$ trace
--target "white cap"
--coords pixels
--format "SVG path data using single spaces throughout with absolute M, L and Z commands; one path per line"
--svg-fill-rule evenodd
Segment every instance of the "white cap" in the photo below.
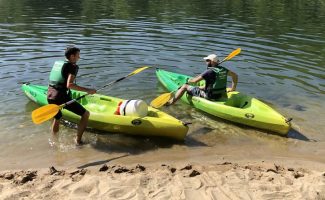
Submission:
M 205 60 L 209 60 L 213 61 L 217 63 L 218 61 L 218 56 L 215 54 L 212 54 L 208 55 L 209 56 L 202 58 Z

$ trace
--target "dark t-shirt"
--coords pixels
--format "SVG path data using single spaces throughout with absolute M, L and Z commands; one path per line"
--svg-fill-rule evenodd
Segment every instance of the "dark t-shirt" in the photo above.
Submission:
M 201 74 L 202 78 L 204 79 L 206 83 L 205 86 L 205 90 L 207 90 L 208 86 L 213 85 L 215 83 L 216 79 L 216 72 L 211 69 L 207 69 L 206 71 Z
M 227 77 L 228 69 L 225 68 L 221 66 L 216 68 L 215 69 L 219 71 L 219 73 L 212 69 L 211 68 L 206 70 L 206 71 L 201 74 L 202 77 L 205 81 L 206 82 L 205 89 L 207 91 L 209 87 L 211 89 L 215 83 L 217 81 L 222 81 L 218 84 L 223 84 L 223 79 L 227 79 Z M 217 77 L 221 79 L 217 80 L 217 79 L 218 78 Z M 221 77 L 221 76 L 225 76 L 226 77 Z
M 51 100 L 62 99 L 66 99 L 68 96 L 68 88 L 66 87 L 69 74 L 71 74 L 75 76 L 77 75 L 79 69 L 78 65 L 74 64 L 67 62 L 69 63 L 65 63 L 62 68 L 62 75 L 64 78 L 65 79 L 63 87 L 59 89 L 55 87 L 49 86 L 48 89 L 47 99 L 53 99 Z
M 75 76 L 77 76 L 78 71 L 79 69 L 78 65 L 74 64 L 68 62 L 67 64 L 66 62 L 62 68 L 62 76 L 64 77 L 65 81 L 64 86 L 66 87 L 69 74 L 71 74 Z

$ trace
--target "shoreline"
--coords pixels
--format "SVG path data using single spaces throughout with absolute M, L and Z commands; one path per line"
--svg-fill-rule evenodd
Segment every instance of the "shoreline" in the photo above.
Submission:
M 80 167 L 81 166 L 94 166 L 107 163 L 112 164 L 132 165 L 139 163 L 152 165 L 151 164 L 163 162 L 170 163 L 194 163 L 209 164 L 215 162 L 221 162 L 226 161 L 246 164 L 250 162 L 260 163 L 264 162 L 274 162 L 285 165 L 302 166 L 317 170 L 325 169 L 325 158 L 322 156 L 325 150 L 318 148 L 325 143 L 322 142 L 312 146 L 308 143 L 309 152 L 304 151 L 307 147 L 305 143 L 295 143 L 287 146 L 274 142 L 269 145 L 265 142 L 254 145 L 247 144 L 243 144 L 239 146 L 235 144 L 225 144 L 209 146 L 197 146 L 172 144 L 167 146 L 162 145 L 154 148 L 143 149 L 129 153 L 129 149 L 121 149 L 113 145 L 108 146 L 112 149 L 106 150 L 107 146 L 106 143 L 103 145 L 97 141 L 95 145 L 89 144 L 79 148 L 72 145 L 67 145 L 69 149 L 62 151 L 55 148 L 48 148 L 46 152 L 28 147 L 19 151 L 15 156 L 3 157 L 1 161 L 0 171 L 9 170 L 21 170 L 39 168 L 46 168 L 53 165 L 60 168 Z M 130 141 L 134 150 L 140 143 L 139 141 Z M 46 148 L 48 144 L 42 143 L 42 148 Z
M 47 168 L 19 170 L 10 170 L 0 171 L 0 199 L 96 199 L 100 198 L 109 199 L 231 199 L 325 199 L 325 170 L 324 165 L 312 162 L 307 165 L 303 162 L 285 161 L 254 161 L 244 160 L 236 162 L 229 159 L 220 159 L 220 160 L 203 163 L 191 162 L 171 162 L 124 164 L 117 162 L 99 163 L 91 166 L 64 168 L 53 166 Z

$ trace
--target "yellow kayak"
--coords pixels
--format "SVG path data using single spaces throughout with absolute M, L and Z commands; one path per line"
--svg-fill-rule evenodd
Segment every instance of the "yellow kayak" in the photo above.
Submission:
M 286 135 L 291 127 L 290 120 L 287 119 L 279 113 L 269 106 L 255 98 L 249 96 L 237 91 L 232 92 L 228 92 L 225 96 L 221 98 L 216 101 L 211 101 L 207 99 L 198 97 L 193 97 L 187 94 L 183 95 L 181 99 L 183 101 L 198 109 L 218 117 L 234 122 L 270 131 L 275 132 L 281 135 Z M 174 91 L 186 82 L 187 79 L 192 77 L 186 75 L 167 71 L 159 69 L 157 69 L 156 74 L 160 82 L 170 91 Z M 203 85 L 206 83 L 202 81 L 198 84 Z
M 149 136 L 158 136 L 167 137 L 179 140 L 183 140 L 188 131 L 188 126 L 181 121 L 161 111 L 151 107 L 148 107 L 147 115 L 143 117 L 127 116 L 114 114 L 119 104 L 124 99 L 97 94 L 89 95 L 78 101 L 81 104 L 90 112 L 90 116 L 88 124 L 88 127 L 99 130 L 116 133 L 122 133 L 134 135 Z M 47 99 L 47 86 L 34 85 L 30 84 L 23 84 L 22 89 L 29 99 L 42 106 L 48 104 Z M 63 118 L 74 123 L 78 123 L 80 118 L 79 116 L 65 109 L 62 109 Z M 84 92 L 76 91 L 72 91 L 72 98 L 75 99 L 84 94 Z

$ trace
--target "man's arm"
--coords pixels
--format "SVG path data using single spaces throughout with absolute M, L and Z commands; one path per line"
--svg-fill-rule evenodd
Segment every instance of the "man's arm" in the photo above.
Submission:
M 92 94 L 96 93 L 96 90 L 92 89 L 89 89 L 84 87 L 78 86 L 78 85 L 74 83 L 75 77 L 74 75 L 70 74 L 68 76 L 67 84 L 67 88 L 76 90 L 81 91 L 88 92 L 86 93 Z
M 202 75 L 199 75 L 193 78 L 189 79 L 187 83 L 189 84 L 192 83 L 196 83 L 202 80 L 203 80 L 203 79 Z M 202 86 L 199 88 L 203 90 L 204 88 L 204 86 Z
M 227 92 L 235 91 L 236 89 L 236 88 L 238 81 L 238 75 L 235 73 L 229 70 L 227 75 L 232 77 L 232 86 L 230 90 Z

